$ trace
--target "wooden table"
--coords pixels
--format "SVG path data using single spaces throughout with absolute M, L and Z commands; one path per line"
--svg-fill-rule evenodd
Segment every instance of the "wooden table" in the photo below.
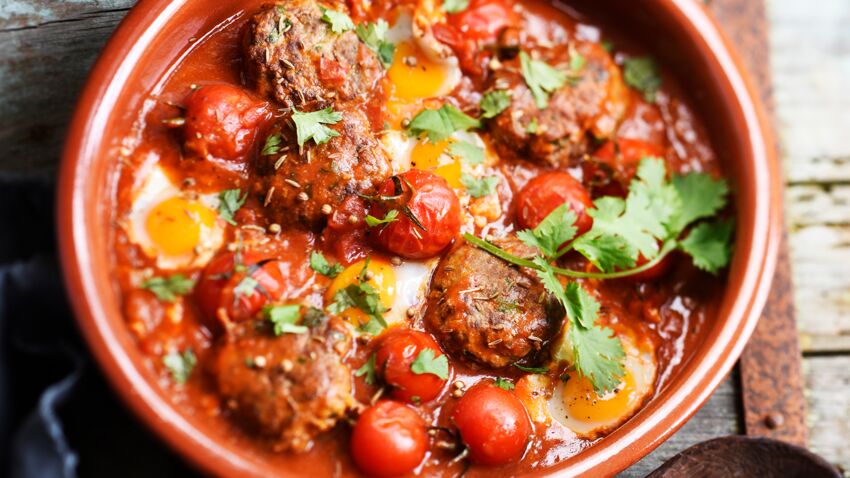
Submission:
M 766 0 L 766 12 L 770 26 L 770 52 L 746 52 L 752 59 L 769 53 L 774 89 L 775 111 L 786 175 L 786 219 L 789 230 L 793 272 L 808 409 L 810 446 L 815 452 L 850 470 L 850 268 L 850 28 L 850 0 L 819 0 L 816 7 L 804 0 Z M 65 129 L 76 95 L 100 49 L 134 0 L 77 0 L 73 2 L 49 0 L 0 0 L 0 171 L 51 176 L 55 173 Z M 642 476 L 685 447 L 713 437 L 743 432 L 738 373 L 734 371 L 692 420 L 660 448 L 621 475 Z M 706 0 L 706 4 L 747 4 L 750 0 Z

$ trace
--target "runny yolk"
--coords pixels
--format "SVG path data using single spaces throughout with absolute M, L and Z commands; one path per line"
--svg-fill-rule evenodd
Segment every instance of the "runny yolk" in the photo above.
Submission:
M 433 97 L 439 95 L 449 75 L 448 67 L 432 61 L 416 46 L 409 42 L 401 42 L 397 46 L 393 62 L 388 71 L 388 76 L 394 87 L 394 96 L 399 99 L 408 100 Z
M 376 289 L 381 303 L 388 310 L 394 303 L 396 291 L 396 277 L 392 266 L 388 261 L 377 259 L 371 259 L 366 267 L 367 272 L 363 273 L 366 261 L 362 260 L 354 263 L 345 268 L 332 282 L 325 296 L 326 303 L 331 303 L 337 292 L 351 285 L 359 285 L 361 276 L 369 278 L 365 282 Z M 360 325 L 368 322 L 370 318 L 367 313 L 355 307 L 351 307 L 340 314 L 342 318 L 351 322 L 355 325 Z
M 453 140 L 449 139 L 435 143 L 428 141 L 422 141 L 417 143 L 411 151 L 411 167 L 414 168 L 433 172 L 446 180 L 450 187 L 458 189 L 463 185 L 460 180 L 461 174 L 461 165 L 458 160 L 449 156 L 446 150 Z
M 155 206 L 149 213 L 145 222 L 145 230 L 159 253 L 171 256 L 178 256 L 190 253 L 199 244 L 203 227 L 211 228 L 215 224 L 216 214 L 211 209 L 195 201 L 190 201 L 180 197 L 173 197 L 163 201 Z
M 586 422 L 598 422 L 603 423 L 618 419 L 628 412 L 633 406 L 632 401 L 637 398 L 634 381 L 630 372 L 627 370 L 620 385 L 616 391 L 609 392 L 602 396 L 597 395 L 590 381 L 585 377 L 581 377 L 575 373 L 571 373 L 567 382 L 563 388 L 563 398 L 570 414 L 576 420 Z

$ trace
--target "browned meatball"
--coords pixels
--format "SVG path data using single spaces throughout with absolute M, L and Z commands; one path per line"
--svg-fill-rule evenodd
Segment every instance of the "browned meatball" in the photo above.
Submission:
M 550 96 L 548 106 L 542 110 L 538 108 L 521 72 L 519 58 L 507 62 L 494 74 L 491 89 L 508 90 L 511 96 L 511 105 L 488 123 L 500 154 L 527 159 L 555 167 L 562 167 L 589 151 L 593 139 L 603 139 L 612 135 L 625 111 L 629 97 L 629 91 L 623 82 L 620 70 L 608 53 L 600 45 L 593 43 L 581 43 L 575 49 L 586 61 L 579 73 L 572 73 L 564 85 Z M 566 46 L 558 46 L 550 49 L 538 49 L 539 59 L 560 70 L 569 71 L 571 54 Z M 535 133 L 532 125 L 535 120 L 537 124 Z
M 251 427 L 272 441 L 276 450 L 306 451 L 311 447 L 313 439 L 322 432 L 332 428 L 352 404 L 351 370 L 340 360 L 350 349 L 351 339 L 346 325 L 336 318 L 322 318 L 306 334 L 286 333 L 276 338 L 265 323 L 244 323 L 219 346 L 212 368 L 218 389 L 227 406 Z
M 516 267 L 470 244 L 462 244 L 441 261 L 433 276 L 425 322 L 448 352 L 456 357 L 466 359 L 481 365 L 498 368 L 520 361 L 527 363 L 534 360 L 556 331 L 564 315 L 563 309 L 552 295 L 547 292 L 532 270 Z M 536 252 L 513 237 L 495 241 L 499 246 L 516 255 L 531 256 Z
M 383 69 L 375 53 L 361 43 L 353 30 L 338 34 L 331 31 L 329 24 L 321 20 L 323 14 L 319 3 L 308 0 L 290 0 L 264 6 L 249 22 L 244 41 L 244 49 L 248 82 L 262 94 L 272 97 L 284 105 L 300 107 L 305 104 L 323 104 L 327 101 L 347 101 L 357 98 L 366 99 L 376 87 L 383 74 Z M 344 2 L 329 7 L 344 12 Z
M 334 211 L 348 195 L 373 193 L 378 186 L 391 175 L 391 163 L 378 141 L 371 132 L 366 118 L 359 110 L 344 111 L 341 122 L 329 126 L 340 134 L 321 146 L 309 141 L 300 152 L 288 123 L 282 123 L 283 144 L 289 145 L 287 150 L 271 155 L 261 155 L 257 162 L 257 171 L 261 176 L 260 181 L 255 182 L 255 191 L 266 207 L 271 219 L 280 224 L 302 223 L 314 230 L 320 229 L 325 223 L 327 212 L 321 211 L 326 204 Z

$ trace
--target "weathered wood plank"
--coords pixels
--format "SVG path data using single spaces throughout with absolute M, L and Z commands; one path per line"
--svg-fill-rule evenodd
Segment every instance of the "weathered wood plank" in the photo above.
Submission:
M 826 356 L 822 357 L 809 357 L 804 360 L 804 373 L 806 377 L 806 392 L 809 410 L 810 448 L 815 452 L 846 470 L 850 470 L 850 356 Z
M 35 27 L 51 22 L 62 21 L 88 14 L 118 9 L 125 9 L 134 4 L 136 0 L 67 0 L 63 1 L 47 0 L 4 0 L 0 5 L 0 31 Z

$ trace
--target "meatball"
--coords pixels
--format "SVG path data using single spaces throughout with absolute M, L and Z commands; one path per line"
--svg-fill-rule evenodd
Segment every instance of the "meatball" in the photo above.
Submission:
M 518 361 L 530 363 L 554 335 L 564 315 L 564 309 L 545 288 L 532 270 L 516 267 L 474 246 L 464 243 L 455 249 L 440 262 L 433 276 L 425 322 L 447 351 L 456 357 L 466 359 L 478 364 L 494 368 L 504 367 Z M 536 251 L 512 237 L 496 241 L 497 245 L 514 254 L 522 257 L 534 255 Z
M 253 16 L 248 25 L 244 40 L 244 52 L 248 84 L 261 93 L 275 99 L 284 105 L 300 107 L 305 104 L 323 104 L 326 100 L 347 101 L 360 98 L 365 100 L 377 86 L 383 74 L 383 69 L 375 53 L 360 42 L 353 30 L 340 34 L 332 32 L 329 24 L 321 20 L 323 13 L 318 3 L 307 0 L 289 0 L 266 6 Z M 344 9 L 342 4 L 333 8 Z
M 584 59 L 585 63 L 577 73 L 572 73 L 563 86 L 552 94 L 545 109 L 538 108 L 521 72 L 520 59 L 511 60 L 494 73 L 491 88 L 510 91 L 511 102 L 509 107 L 489 122 L 489 127 L 500 154 L 527 159 L 554 167 L 562 167 L 592 150 L 593 140 L 607 138 L 614 133 L 627 107 L 629 92 L 622 79 L 621 72 L 611 57 L 600 45 L 593 43 L 581 43 L 575 49 Z M 568 70 L 571 56 L 569 49 L 563 45 L 544 50 L 537 50 L 541 60 L 558 69 Z
M 351 339 L 346 325 L 340 319 L 321 317 L 314 320 L 308 333 L 301 334 L 286 333 L 276 338 L 266 322 L 244 323 L 237 326 L 218 348 L 212 367 L 215 383 L 228 408 L 258 432 L 272 441 L 276 450 L 301 452 L 309 450 L 316 435 L 333 427 L 353 403 L 352 393 L 351 372 L 341 359 L 351 347 Z
M 310 140 L 300 152 L 295 140 L 295 133 L 285 122 L 279 131 L 285 144 L 291 145 L 275 154 L 259 156 L 257 170 L 262 178 L 255 185 L 256 192 L 267 209 L 272 220 L 280 224 L 301 223 L 316 231 L 325 225 L 327 214 L 326 204 L 335 211 L 346 197 L 355 194 L 373 194 L 379 185 L 391 175 L 391 163 L 378 141 L 372 133 L 365 115 L 356 109 L 344 113 L 340 122 L 330 127 L 340 134 L 324 144 L 316 145 Z

